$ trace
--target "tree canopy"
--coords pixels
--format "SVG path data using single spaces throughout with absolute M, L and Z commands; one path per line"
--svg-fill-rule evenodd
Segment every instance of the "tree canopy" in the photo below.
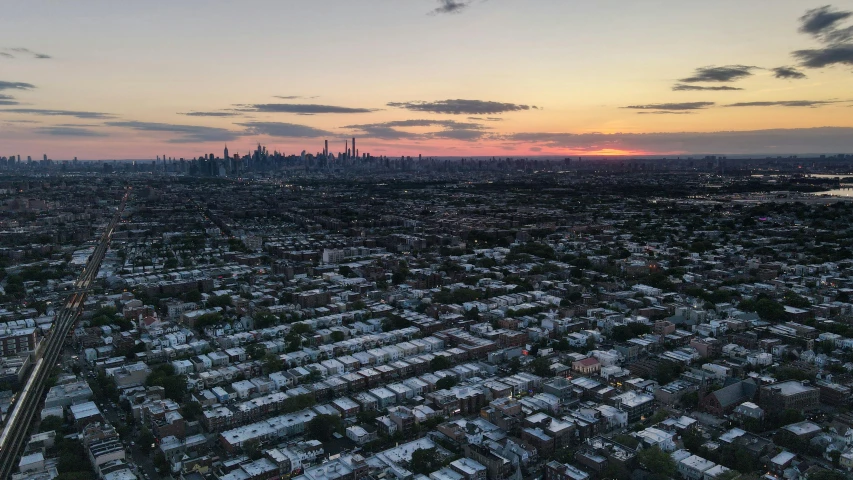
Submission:
M 333 415 L 318 415 L 311 420 L 306 426 L 306 437 L 310 439 L 315 439 L 323 442 L 331 440 L 336 432 L 340 433 L 343 429 L 343 424 L 339 416 Z
M 650 448 L 644 449 L 637 455 L 640 464 L 643 468 L 651 473 L 651 478 L 662 480 L 669 479 L 675 476 L 676 470 L 676 465 L 671 456 L 656 446 Z

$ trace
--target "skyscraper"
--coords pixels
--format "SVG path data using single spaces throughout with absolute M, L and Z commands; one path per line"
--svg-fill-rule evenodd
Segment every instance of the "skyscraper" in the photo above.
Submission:
M 224 159 L 229 159 L 229 153 L 228 149 L 227 144 L 225 144 L 224 151 Z
M 352 156 L 357 159 L 356 140 L 354 136 L 352 139 Z

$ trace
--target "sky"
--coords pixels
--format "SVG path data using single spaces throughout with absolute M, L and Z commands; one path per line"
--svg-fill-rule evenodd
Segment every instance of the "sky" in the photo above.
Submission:
M 347 138 L 356 137 L 360 154 L 425 156 L 636 155 L 853 153 L 853 1 L 768 0 L 718 0 L 711 2 L 672 0 L 357 0 L 202 0 L 126 2 L 104 0 L 52 1 L 30 0 L 5 4 L 0 25 L 0 156 L 17 155 L 58 159 L 191 158 L 210 152 L 220 156 L 227 142 L 230 153 L 247 153 L 260 143 L 286 154 L 317 153 L 328 138 L 331 152 L 343 152 Z

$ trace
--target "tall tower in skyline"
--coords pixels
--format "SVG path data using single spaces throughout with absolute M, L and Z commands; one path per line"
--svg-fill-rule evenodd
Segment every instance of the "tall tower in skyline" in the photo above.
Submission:
M 229 153 L 227 145 L 227 142 L 224 147 L 224 159 L 229 159 Z
M 355 159 L 357 159 L 356 140 L 354 136 L 352 139 L 352 157 Z

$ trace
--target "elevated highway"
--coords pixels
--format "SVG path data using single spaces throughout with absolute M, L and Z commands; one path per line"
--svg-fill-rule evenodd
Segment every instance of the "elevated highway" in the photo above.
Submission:
M 12 411 L 0 434 L 0 479 L 10 478 L 12 472 L 15 468 L 30 430 L 31 422 L 41 402 L 46 382 L 60 357 L 65 339 L 72 330 L 82 311 L 83 304 L 87 294 L 98 273 L 102 261 L 108 249 L 114 230 L 120 219 L 130 194 L 129 188 L 123 196 L 120 204 L 77 280 L 74 287 L 56 316 L 50 330 L 43 341 L 47 342 L 35 362 L 23 389 L 19 392 Z

